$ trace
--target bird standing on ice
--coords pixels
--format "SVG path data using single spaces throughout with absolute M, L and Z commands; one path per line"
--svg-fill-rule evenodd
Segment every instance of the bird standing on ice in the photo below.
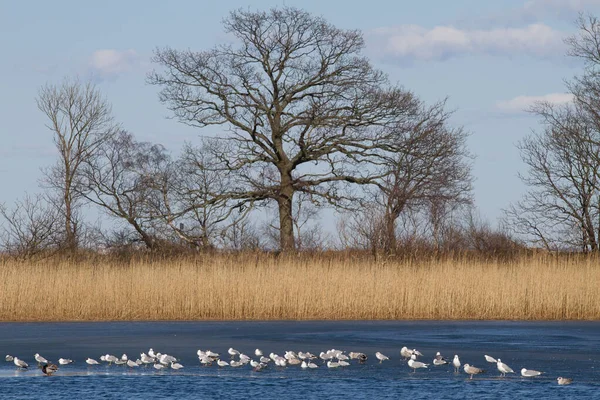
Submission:
M 18 357 L 14 357 L 13 359 L 13 363 L 20 369 L 26 369 L 28 368 L 28 364 L 24 361 L 19 359 Z
M 506 373 L 514 373 L 514 372 L 509 366 L 502 362 L 501 363 L 501 359 L 497 359 L 497 369 L 501 372 L 501 376 L 504 377 L 506 376 Z
M 470 375 L 470 379 L 474 378 L 473 377 L 473 375 L 479 374 L 485 372 L 483 369 L 473 366 L 469 365 L 470 364 L 465 364 L 464 367 L 464 371 L 468 374 Z
M 452 363 L 455 369 L 455 373 L 458 373 L 461 365 L 461 363 L 458 355 L 455 355 L 453 359 Z
M 409 368 L 410 366 L 413 370 L 413 372 L 416 372 L 416 369 L 421 368 L 427 368 L 428 366 L 429 365 L 422 362 L 416 361 L 416 354 L 413 354 L 408 362 Z
M 43 357 L 38 353 L 37 352 L 34 356 L 35 359 L 38 364 L 38 366 L 41 366 L 43 364 L 48 364 L 48 360 Z
M 381 363 L 385 360 L 389 360 L 389 357 L 388 357 L 383 354 L 379 352 L 376 352 L 375 354 L 377 359 L 380 360 L 380 364 Z

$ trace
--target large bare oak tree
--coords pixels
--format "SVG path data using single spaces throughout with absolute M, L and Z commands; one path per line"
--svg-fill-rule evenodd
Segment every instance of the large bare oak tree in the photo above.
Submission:
M 155 51 L 154 61 L 162 68 L 150 74 L 148 81 L 161 87 L 160 98 L 181 122 L 198 127 L 217 125 L 227 128 L 222 136 L 228 151 L 220 155 L 239 182 L 222 195 L 230 199 L 252 202 L 267 200 L 276 202 L 279 214 L 280 248 L 285 251 L 295 249 L 293 214 L 294 196 L 302 191 L 314 201 L 338 206 L 351 197 L 343 188 L 348 183 L 366 184 L 381 176 L 377 168 L 371 168 L 383 154 L 394 151 L 391 130 L 382 128 L 393 123 L 415 107 L 413 94 L 389 84 L 385 75 L 374 68 L 361 53 L 364 43 L 360 31 L 338 29 L 321 18 L 295 8 L 278 8 L 265 12 L 233 11 L 224 22 L 225 30 L 235 38 L 234 44 L 218 46 L 206 51 L 178 50 L 166 47 Z

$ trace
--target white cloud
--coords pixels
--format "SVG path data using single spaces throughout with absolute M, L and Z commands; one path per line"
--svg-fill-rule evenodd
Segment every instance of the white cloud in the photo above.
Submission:
M 553 93 L 539 96 L 531 96 L 521 95 L 505 101 L 500 101 L 496 103 L 496 108 L 506 112 L 523 112 L 527 110 L 537 103 L 541 102 L 545 102 L 557 105 L 566 104 L 573 101 L 573 95 L 570 93 Z
M 140 58 L 135 50 L 130 49 L 122 51 L 111 49 L 96 50 L 91 56 L 89 65 L 93 72 L 96 73 L 105 78 L 110 77 L 115 77 L 119 75 L 130 71 L 136 68 L 140 63 Z
M 368 37 L 368 43 L 377 53 L 385 58 L 390 58 L 402 60 L 443 60 L 454 57 L 473 55 L 488 55 L 511 56 L 524 54 L 539 57 L 546 57 L 564 54 L 562 38 L 562 33 L 554 30 L 545 24 L 532 24 L 522 28 L 497 28 L 485 30 L 479 29 L 463 29 L 450 26 L 439 26 L 429 29 L 415 25 L 406 25 L 395 27 L 387 27 L 374 30 Z

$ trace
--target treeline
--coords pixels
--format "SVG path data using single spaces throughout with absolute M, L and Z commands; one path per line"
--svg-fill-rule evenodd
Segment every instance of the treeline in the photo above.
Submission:
M 392 83 L 360 53 L 365 45 L 360 31 L 338 29 L 321 18 L 295 8 L 276 8 L 265 12 L 233 11 L 224 22 L 225 31 L 235 38 L 234 43 L 202 51 L 157 49 L 153 59 L 157 69 L 148 75 L 148 82 L 160 88 L 159 98 L 180 122 L 199 128 L 218 125 L 223 131 L 215 137 L 202 136 L 174 155 L 162 145 L 138 140 L 112 117 L 111 106 L 94 84 L 73 79 L 40 88 L 36 105 L 46 117 L 59 156 L 55 164 L 44 169 L 43 193 L 18 200 L 12 207 L 1 206 L 0 244 L 4 253 L 22 257 L 93 250 L 205 251 L 263 249 L 290 252 L 299 250 L 354 249 L 386 254 L 473 252 L 488 255 L 514 254 L 525 249 L 517 237 L 551 249 L 598 250 L 600 144 L 595 116 L 596 64 L 600 59 L 598 23 L 594 18 L 581 19 L 581 35 L 570 39 L 573 54 L 587 60 L 586 74 L 573 83 L 574 104 L 560 107 L 542 103 L 534 109 L 548 128 L 525 139 L 520 147 L 531 173 L 522 178 L 532 188 L 525 200 L 510 207 L 501 229 L 495 229 L 477 216 L 472 199 L 471 155 L 466 144 L 469 132 L 451 123 L 445 100 L 430 105 L 405 88 Z M 110 219 L 110 228 L 90 222 L 89 210 L 92 205 Z M 325 214 L 336 215 L 337 235 L 325 231 L 320 221 Z

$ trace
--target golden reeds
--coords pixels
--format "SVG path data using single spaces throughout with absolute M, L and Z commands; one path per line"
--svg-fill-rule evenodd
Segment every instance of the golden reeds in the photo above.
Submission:
M 11 260 L 0 263 L 0 321 L 128 320 L 192 320 L 215 319 L 221 320 L 324 319 L 503 319 L 526 320 L 579 320 L 600 318 L 600 265 L 596 258 L 543 256 L 523 257 L 504 262 L 457 259 L 442 261 L 375 261 L 362 258 L 340 257 L 282 257 L 246 254 L 242 255 L 214 255 L 176 260 L 119 262 L 115 260 L 72 262 L 67 261 L 28 263 Z

